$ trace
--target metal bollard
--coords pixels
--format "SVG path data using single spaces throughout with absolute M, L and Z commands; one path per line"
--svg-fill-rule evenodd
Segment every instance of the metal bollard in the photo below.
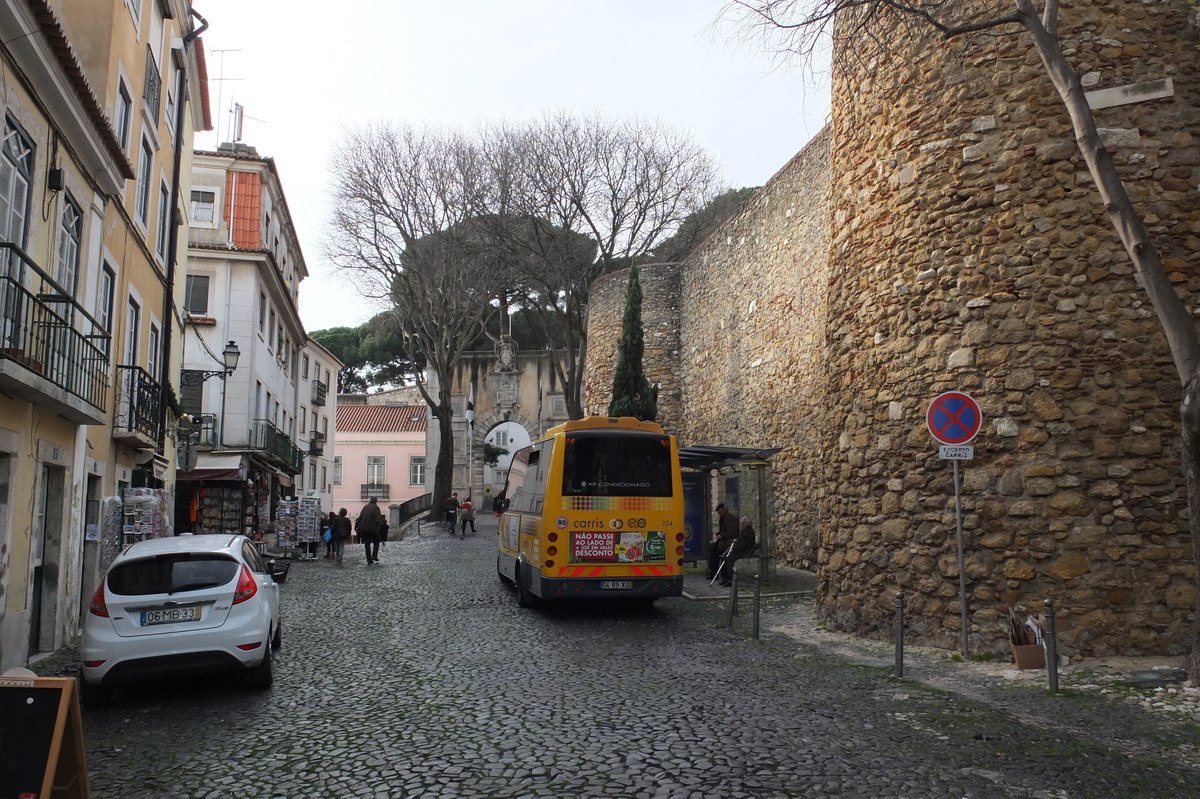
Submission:
M 1056 648 L 1055 627 L 1053 605 L 1052 599 L 1045 599 L 1044 603 L 1045 611 L 1045 625 L 1044 640 L 1045 654 L 1050 692 L 1055 693 L 1059 692 L 1058 675 L 1058 660 Z
M 761 567 L 755 577 L 754 584 L 753 609 L 752 634 L 755 639 L 759 639 L 760 625 L 761 591 L 762 580 Z
M 729 602 L 727 609 L 727 627 L 731 629 L 733 625 L 733 621 L 737 611 L 737 602 L 738 580 L 737 570 L 735 566 L 732 571 Z
M 896 677 L 900 678 L 904 677 L 903 643 L 904 627 L 904 596 L 903 592 L 897 592 L 895 599 L 895 663 L 894 672 Z

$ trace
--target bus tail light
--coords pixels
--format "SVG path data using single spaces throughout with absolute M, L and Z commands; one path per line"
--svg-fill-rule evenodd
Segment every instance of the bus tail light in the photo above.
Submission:
M 553 568 L 555 564 L 553 560 L 546 560 L 544 563 L 544 568 Z
M 676 549 L 676 554 L 680 556 L 684 555 L 684 547 L 679 545 Z
M 550 556 L 557 556 L 557 548 L 554 546 L 549 546 L 547 549 L 547 554 Z
M 676 538 L 677 542 L 682 543 L 684 540 L 684 534 L 683 532 L 680 532 L 676 533 Z
M 551 542 L 557 542 L 558 538 L 558 533 L 552 531 L 547 535 L 547 539 Z

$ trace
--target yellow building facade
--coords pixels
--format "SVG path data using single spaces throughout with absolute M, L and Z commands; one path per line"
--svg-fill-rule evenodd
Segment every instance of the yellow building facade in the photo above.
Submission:
M 170 497 L 174 472 L 173 407 L 179 364 L 186 228 L 179 227 L 188 202 L 193 132 L 209 127 L 201 33 L 205 24 L 183 0 L 0 0 L 0 54 L 4 135 L 0 156 L 0 670 L 34 661 L 73 640 L 100 572 L 125 538 L 124 498 L 142 487 Z

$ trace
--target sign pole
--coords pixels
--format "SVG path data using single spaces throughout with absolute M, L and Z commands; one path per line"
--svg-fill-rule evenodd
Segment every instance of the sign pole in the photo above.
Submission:
M 955 459 L 953 463 L 953 470 L 955 494 L 958 562 L 959 578 L 959 589 L 961 620 L 961 646 L 964 659 L 969 658 L 968 635 L 968 615 L 965 582 L 965 563 L 962 515 L 959 460 Z

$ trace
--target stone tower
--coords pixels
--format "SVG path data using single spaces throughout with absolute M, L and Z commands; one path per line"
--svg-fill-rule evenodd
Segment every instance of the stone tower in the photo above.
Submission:
M 827 323 L 828 407 L 823 454 L 810 465 L 823 471 L 828 488 L 820 503 L 819 590 L 823 614 L 841 629 L 885 634 L 895 591 L 905 591 L 914 637 L 952 648 L 961 634 L 951 472 L 925 429 L 924 412 L 930 400 L 944 390 L 963 390 L 980 402 L 987 421 L 963 476 L 967 600 L 972 647 L 1002 645 L 1004 608 L 1055 599 L 1064 651 L 1086 655 L 1185 652 L 1196 591 L 1177 436 L 1179 383 L 1161 328 L 1106 215 L 1076 146 L 1069 120 L 1024 32 L 947 42 L 932 35 L 888 59 L 835 56 L 830 173 L 830 274 Z M 1196 30 L 1184 0 L 1065 0 L 1061 33 L 1067 55 L 1088 88 L 1100 128 L 1178 290 L 1193 309 L 1200 286 L 1200 146 L 1200 93 Z

